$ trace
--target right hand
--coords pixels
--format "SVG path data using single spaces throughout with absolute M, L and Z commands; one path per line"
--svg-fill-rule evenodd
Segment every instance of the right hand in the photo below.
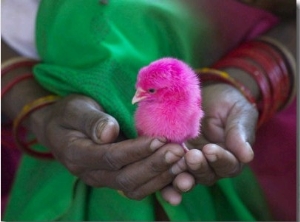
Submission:
M 33 113 L 30 117 L 30 127 L 40 143 L 50 149 L 55 158 L 59 161 L 73 174 L 81 179 L 87 184 L 94 187 L 107 187 L 123 191 L 126 196 L 130 198 L 139 200 L 171 183 L 180 170 L 173 164 L 184 156 L 184 152 L 180 145 L 172 144 L 167 144 L 165 139 L 154 139 L 144 137 L 116 142 L 119 132 L 119 126 L 116 120 L 108 114 L 104 113 L 101 107 L 93 100 L 87 97 L 79 95 L 71 95 L 55 103 L 41 109 Z
M 191 190 L 197 184 L 208 185 L 212 185 L 222 178 L 234 177 L 241 173 L 244 164 L 252 161 L 254 154 L 250 144 L 254 144 L 258 112 L 255 107 L 247 101 L 240 91 L 226 84 L 213 84 L 202 88 L 203 99 L 202 104 L 205 115 L 202 121 L 202 133 L 198 138 L 188 141 L 187 144 L 190 149 L 184 156 L 187 171 L 177 175 L 172 184 L 162 190 L 162 197 L 173 205 L 181 203 L 182 193 Z

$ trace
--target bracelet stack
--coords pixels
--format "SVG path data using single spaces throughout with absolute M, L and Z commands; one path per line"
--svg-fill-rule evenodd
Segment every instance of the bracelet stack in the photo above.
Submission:
M 283 46 L 278 43 L 274 40 L 264 39 L 248 41 L 229 53 L 219 61 L 212 66 L 212 69 L 206 68 L 199 70 L 201 81 L 215 81 L 229 84 L 240 90 L 241 92 L 251 104 L 255 104 L 257 107 L 260 115 L 259 116 L 258 127 L 271 118 L 277 111 L 282 109 L 292 100 L 295 89 L 294 82 L 295 70 L 292 57 L 291 55 L 287 56 L 282 51 Z M 248 88 L 239 81 L 233 78 L 228 73 L 219 70 L 229 69 L 227 68 L 233 68 L 242 70 L 253 78 L 259 87 L 260 93 L 259 98 L 255 99 Z
M 40 158 L 53 158 L 53 154 L 44 152 L 37 151 L 31 148 L 31 146 L 37 141 L 35 140 L 29 141 L 27 142 L 23 141 L 20 132 L 22 132 L 22 122 L 33 112 L 41 108 L 53 103 L 57 101 L 60 97 L 52 95 L 50 95 L 35 100 L 32 102 L 24 106 L 21 111 L 18 115 L 13 122 L 13 133 L 14 139 L 19 148 L 23 151 L 32 156 Z
M 1 78 L 2 78 L 12 71 L 23 67 L 33 67 L 37 62 L 37 61 L 30 59 L 22 57 L 19 57 L 8 60 L 1 65 Z M 17 77 L 10 82 L 4 87 L 1 90 L 1 97 L 2 97 L 14 86 L 20 82 L 27 79 L 33 78 L 33 77 L 32 73 L 26 73 L 22 75 Z
M 52 103 L 53 103 L 59 99 L 59 96 L 50 95 L 35 100 L 24 106 L 21 111 L 13 121 L 13 137 L 16 144 L 18 148 L 30 155 L 34 157 L 48 159 L 53 158 L 53 155 L 51 153 L 38 151 L 33 149 L 32 146 L 37 143 L 36 139 L 31 140 L 27 142 L 27 138 L 28 138 L 26 129 L 23 125 L 24 120 L 33 112 Z M 1 78 L 7 75 L 11 72 L 20 68 L 27 67 L 32 68 L 37 62 L 37 61 L 22 57 L 17 57 L 19 58 L 14 58 L 3 63 L 1 67 Z M 14 78 L 4 86 L 1 90 L 1 98 L 15 86 L 19 83 L 24 80 L 33 78 L 32 73 L 24 73 L 26 74 L 19 75 Z M 2 141 L 2 144 L 5 144 L 5 141 Z
M 227 72 L 211 68 L 204 68 L 200 69 L 196 69 L 197 74 L 201 74 L 201 80 L 202 82 L 215 81 L 219 82 L 226 83 L 238 89 L 246 98 L 249 102 L 255 106 L 256 106 L 255 98 L 252 95 L 249 89 L 242 84 L 238 81 L 231 77 Z

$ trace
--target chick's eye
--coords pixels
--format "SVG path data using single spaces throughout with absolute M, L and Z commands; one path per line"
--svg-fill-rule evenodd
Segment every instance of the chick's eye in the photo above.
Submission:
M 149 90 L 148 88 L 148 92 L 152 94 L 156 92 L 156 90 L 152 88 L 150 88 Z

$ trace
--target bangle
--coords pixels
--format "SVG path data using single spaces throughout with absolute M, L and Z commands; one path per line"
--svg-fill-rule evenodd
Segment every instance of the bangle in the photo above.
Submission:
M 34 66 L 37 62 L 38 61 L 29 58 L 21 57 L 15 57 L 8 60 L 7 60 L 2 64 L 1 65 L 1 78 L 2 78 L 7 74 L 13 70 L 23 67 L 30 67 Z M 22 81 L 33 77 L 32 73 L 28 73 L 20 76 L 15 77 L 14 79 L 9 82 L 6 86 L 1 89 L 1 97 L 2 97 L 12 88 L 18 83 Z
M 10 59 L 4 62 L 1 66 L 1 77 L 2 77 L 11 71 L 17 68 L 24 67 L 31 67 L 33 66 L 38 62 L 35 60 L 23 57 L 16 57 L 11 59 Z
M 229 54 L 230 57 L 239 57 L 246 58 L 252 61 L 255 65 L 260 67 L 267 79 L 269 83 L 272 97 L 273 105 L 269 113 L 274 113 L 287 101 L 289 94 L 290 89 L 290 85 L 288 77 L 287 70 L 283 63 L 281 59 L 277 56 L 272 55 L 270 49 L 263 48 L 263 43 L 261 44 L 255 41 L 250 42 L 246 43 L 238 50 L 236 50 Z
M 24 80 L 33 78 L 33 77 L 32 73 L 28 73 L 20 76 L 18 76 L 14 79 L 1 89 L 1 97 L 2 97 L 12 88 L 17 84 L 22 81 Z
M 34 157 L 40 158 L 47 159 L 53 158 L 53 154 L 44 152 L 33 150 L 31 147 L 36 141 L 37 140 L 33 140 L 28 142 L 23 141 L 20 135 L 21 132 L 23 128 L 22 127 L 22 123 L 30 114 L 36 110 L 55 102 L 60 98 L 59 96 L 51 95 L 34 100 L 33 102 L 32 102 L 24 106 L 21 111 L 13 122 L 13 136 L 15 141 L 17 145 L 21 150 Z
M 241 83 L 233 78 L 226 72 L 219 70 L 211 68 L 203 68 L 201 69 L 195 69 L 196 73 L 200 75 L 200 79 L 205 82 L 208 81 L 215 81 L 223 83 L 226 83 L 233 86 L 239 90 L 251 104 L 256 106 L 255 98 L 252 95 L 249 89 L 247 88 Z
M 295 73 L 293 67 L 293 62 L 289 62 L 288 60 L 295 61 L 291 58 L 291 54 L 287 52 L 288 56 L 283 56 L 283 52 L 279 51 L 284 46 L 280 45 L 276 49 L 274 45 L 279 43 L 271 41 L 271 43 L 268 43 L 262 40 L 253 40 L 243 44 L 229 53 L 219 61 L 213 65 L 213 68 L 222 69 L 231 67 L 241 69 L 250 75 L 256 82 L 260 90 L 260 97 L 257 104 L 260 115 L 259 117 L 258 126 L 270 119 L 277 111 L 283 109 L 286 105 L 292 99 L 292 95 L 295 90 L 295 86 L 294 82 L 295 77 L 290 74 Z
M 243 70 L 252 76 L 256 81 L 259 86 L 261 94 L 262 99 L 260 103 L 257 104 L 260 114 L 259 120 L 258 123 L 258 128 L 264 122 L 268 119 L 270 118 L 270 113 L 269 113 L 271 109 L 272 101 L 271 93 L 268 81 L 264 74 L 262 70 L 249 61 L 242 58 L 239 58 L 230 57 L 223 59 L 214 65 L 213 67 L 219 68 L 223 68 L 234 67 L 239 68 Z
M 281 108 L 282 109 L 283 109 L 289 105 L 293 100 L 296 94 L 296 62 L 295 58 L 289 50 L 282 44 L 278 41 L 274 39 L 269 37 L 264 36 L 257 39 L 260 41 L 271 47 L 272 47 L 273 51 L 275 51 L 280 56 L 288 70 L 288 76 L 290 84 L 290 90 L 289 97 L 286 102 L 285 102 Z

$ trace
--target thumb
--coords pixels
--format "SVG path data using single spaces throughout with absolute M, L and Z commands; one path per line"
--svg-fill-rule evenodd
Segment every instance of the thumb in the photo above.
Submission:
M 118 137 L 119 131 L 119 125 L 115 118 L 103 112 L 103 109 L 93 100 L 87 97 L 79 95 L 74 95 L 67 98 L 64 109 L 64 119 L 63 121 L 65 126 L 69 127 L 81 132 L 91 139 L 96 143 L 101 144 L 109 143 L 114 141 Z
M 107 114 L 100 111 L 97 113 L 95 117 L 96 123 L 92 125 L 91 130 L 91 134 L 90 136 L 95 143 L 102 144 L 113 142 L 118 136 L 119 134 L 119 125 L 115 118 Z
M 250 144 L 253 144 L 255 139 L 256 125 L 258 114 L 254 107 L 249 104 L 245 104 L 245 105 L 233 107 L 228 117 L 226 130 L 225 131 L 225 145 L 229 151 L 233 153 L 237 158 L 240 162 L 246 163 L 250 162 L 254 158 L 254 153 Z

